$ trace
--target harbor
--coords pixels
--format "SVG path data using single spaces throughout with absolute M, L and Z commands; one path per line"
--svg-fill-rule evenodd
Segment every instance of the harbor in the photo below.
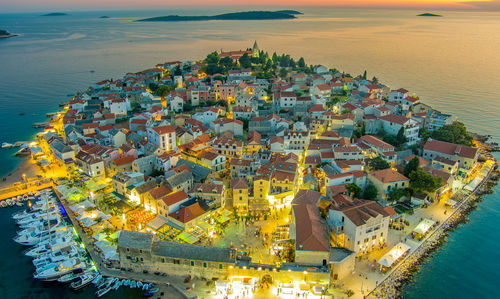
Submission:
M 129 288 L 137 291 L 145 297 L 150 297 L 162 290 L 169 285 L 159 286 L 152 282 L 128 279 L 126 274 L 119 277 L 104 267 L 101 272 L 95 262 L 97 258 L 92 250 L 88 250 L 84 238 L 80 238 L 81 231 L 73 223 L 74 219 L 68 215 L 64 206 L 55 195 L 51 188 L 46 188 L 38 192 L 29 192 L 19 196 L 2 201 L 2 207 L 13 206 L 22 206 L 26 203 L 28 207 L 24 210 L 17 211 L 11 216 L 20 229 L 13 240 L 17 243 L 30 248 L 23 251 L 24 255 L 31 258 L 35 271 L 32 278 L 42 281 L 61 284 L 75 291 L 91 286 L 95 287 L 95 297 L 102 297 L 109 293 L 117 291 L 120 287 Z

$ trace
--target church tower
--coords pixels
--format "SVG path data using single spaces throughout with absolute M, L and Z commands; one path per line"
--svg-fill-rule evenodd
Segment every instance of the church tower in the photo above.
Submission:
M 260 52 L 256 41 L 255 40 L 253 47 L 253 52 L 252 56 L 257 58 L 261 55 L 260 54 L 259 52 Z

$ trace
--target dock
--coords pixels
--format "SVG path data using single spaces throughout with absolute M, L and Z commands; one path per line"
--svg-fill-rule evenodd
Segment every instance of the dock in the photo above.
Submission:
M 41 122 L 35 123 L 31 126 L 34 128 L 44 128 L 50 125 L 50 122 L 48 121 L 46 122 Z

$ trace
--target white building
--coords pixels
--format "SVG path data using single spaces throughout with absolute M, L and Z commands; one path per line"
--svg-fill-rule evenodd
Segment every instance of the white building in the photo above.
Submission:
M 419 124 L 414 120 L 410 118 L 403 116 L 393 114 L 389 114 L 379 118 L 382 123 L 382 127 L 386 133 L 393 135 L 397 135 L 399 131 L 403 128 L 405 137 L 408 139 L 407 144 L 412 145 L 416 144 L 420 139 L 418 135 L 419 133 Z
M 148 141 L 155 145 L 163 151 L 171 151 L 177 149 L 176 142 L 176 138 L 175 129 L 170 125 L 162 125 L 164 126 L 150 127 L 147 128 L 147 137 Z
M 381 206 L 377 202 L 363 199 L 352 199 L 348 196 L 341 194 L 333 197 L 333 205 L 328 212 L 328 222 L 331 233 L 330 238 L 336 246 L 349 248 L 357 253 L 364 253 L 380 247 L 387 243 L 388 229 L 390 218 L 389 213 Z

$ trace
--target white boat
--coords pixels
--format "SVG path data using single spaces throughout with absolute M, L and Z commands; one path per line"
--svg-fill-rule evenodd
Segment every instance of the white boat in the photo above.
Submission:
M 35 257 L 36 257 L 41 254 L 50 253 L 57 250 L 70 246 L 76 247 L 77 243 L 73 240 L 65 240 L 65 242 L 58 243 L 44 244 L 39 244 L 36 246 L 32 248 L 25 253 L 26 256 Z
M 54 227 L 64 222 L 61 217 L 60 215 L 55 215 L 55 217 L 48 217 L 52 219 L 47 220 L 43 219 L 38 221 L 32 222 L 28 224 L 19 225 L 20 229 L 25 229 L 35 227 L 43 227 L 41 228 L 48 229 Z
M 130 284 L 130 288 L 136 288 L 136 281 L 132 280 Z
M 143 287 L 143 283 L 140 281 L 138 281 L 137 284 L 137 288 L 142 288 Z
M 38 208 L 36 206 L 32 206 L 32 208 L 22 211 L 14 213 L 12 216 L 13 219 L 18 220 L 34 215 L 35 213 L 42 212 L 57 212 L 57 206 L 53 205 L 45 206 Z
M 122 285 L 122 281 L 118 279 L 114 284 L 112 288 L 114 289 L 112 290 L 116 290 Z
M 71 234 L 66 228 L 61 226 L 57 226 L 58 229 L 50 230 L 36 230 L 38 229 L 26 231 L 21 234 L 17 235 L 14 239 L 15 242 L 25 245 L 33 245 L 37 244 L 38 245 L 44 242 L 49 241 L 53 237 L 54 239 L 60 237 L 66 236 L 70 236 Z
M 123 286 L 129 286 L 130 282 L 130 280 L 124 280 L 123 282 Z
M 87 285 L 95 279 L 97 275 L 96 273 L 88 273 L 81 275 L 75 282 L 71 283 L 71 287 L 76 290 L 77 290 L 86 286 Z
M 149 293 L 155 293 L 159 291 L 159 288 L 156 287 L 151 289 L 150 288 Z
M 2 148 L 9 148 L 15 146 L 12 144 L 7 142 L 3 142 L 2 144 Z
M 67 258 L 79 257 L 81 256 L 81 252 L 73 246 L 70 246 L 70 250 L 59 250 L 51 252 L 44 253 L 38 256 L 32 261 L 34 266 L 38 268 L 44 265 L 48 265 L 48 264 L 60 262 L 69 259 Z
M 100 289 L 95 293 L 97 297 L 100 297 L 104 295 L 109 292 L 112 288 L 111 286 L 106 286 L 108 287 L 105 287 L 101 289 Z
M 81 274 L 69 273 L 67 274 L 66 274 L 57 279 L 58 282 L 65 283 L 69 282 L 77 278 Z
M 103 279 L 102 275 L 100 274 L 98 274 L 94 279 L 92 282 L 96 287 L 100 284 Z
M 59 218 L 61 216 L 55 211 L 49 213 L 43 212 L 38 212 L 26 217 L 16 220 L 16 223 L 20 226 L 30 226 L 35 225 L 45 220 L 54 220 Z
M 65 230 L 60 230 L 53 232 L 47 231 L 40 233 L 38 232 L 40 231 L 32 231 L 31 233 L 19 235 L 14 238 L 14 241 L 22 245 L 34 245 L 38 243 L 39 244 L 45 241 L 50 241 L 47 239 L 52 238 L 56 239 L 61 238 L 67 236 L 71 236 L 71 233 Z
M 46 267 L 35 272 L 34 278 L 44 280 L 55 280 L 63 275 L 78 269 L 80 269 L 86 265 L 80 261 L 82 260 L 76 258 L 72 258 L 61 263 L 50 265 Z

